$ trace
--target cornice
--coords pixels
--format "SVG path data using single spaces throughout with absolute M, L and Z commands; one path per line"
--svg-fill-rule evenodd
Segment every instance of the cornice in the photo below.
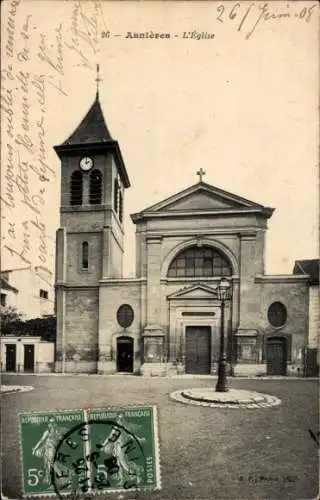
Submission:
M 199 280 L 202 280 L 203 283 L 211 282 L 210 283 L 209 287 L 211 284 L 218 284 L 221 279 L 221 277 L 175 277 L 169 278 L 171 277 L 167 277 L 165 278 L 161 278 L 160 280 L 160 284 L 168 284 L 175 283 L 183 285 L 183 283 L 189 283 L 191 286 L 194 282 L 194 284 L 199 283 Z M 240 277 L 237 275 L 233 275 L 231 278 L 233 284 L 238 284 L 240 281 Z
M 228 229 L 222 228 L 197 228 L 197 230 L 193 229 L 170 229 L 152 230 L 152 235 L 157 236 L 163 238 L 163 237 L 190 236 L 198 237 L 205 236 L 217 236 L 244 237 L 250 235 L 256 236 L 257 233 L 263 231 L 264 233 L 267 229 L 259 227 L 253 227 L 251 226 L 246 228 L 232 228 Z M 136 232 L 136 234 L 148 236 L 148 229 L 144 229 Z
M 257 231 L 249 231 L 245 232 L 241 232 L 240 231 L 239 236 L 241 240 L 242 241 L 251 241 L 256 239 L 256 237 Z
M 254 208 L 246 207 L 244 208 L 228 208 L 200 210 L 185 210 L 159 211 L 157 212 L 147 211 L 136 213 L 130 215 L 133 222 L 136 223 L 147 219 L 160 218 L 173 218 L 194 217 L 198 216 L 205 217 L 210 217 L 229 216 L 254 215 L 262 215 L 266 218 L 272 217 L 273 209 L 267 207 L 259 208 Z
M 163 238 L 163 234 L 161 233 L 153 233 L 155 232 L 149 233 L 147 231 L 146 235 L 146 239 L 148 242 L 155 243 L 160 243 Z
M 99 204 L 95 205 L 81 205 L 77 206 L 77 205 L 72 206 L 66 205 L 62 205 L 60 208 L 60 213 L 70 213 L 75 212 L 73 213 L 86 212 L 104 212 L 110 210 L 111 210 L 111 206 L 108 204 Z
M 255 283 L 285 283 L 289 284 L 296 283 L 308 283 L 309 277 L 310 276 L 302 275 L 258 275 L 254 278 Z
M 64 290 L 68 289 L 71 290 L 71 289 L 78 290 L 78 289 L 85 290 L 92 290 L 100 288 L 98 284 L 94 285 L 82 284 L 75 284 L 77 283 L 68 284 L 64 282 L 60 281 L 58 281 L 54 283 L 55 288 L 65 289 Z
M 147 278 L 143 277 L 145 278 L 103 278 L 99 280 L 99 286 L 106 286 L 104 287 L 111 286 L 119 285 L 132 284 L 146 284 L 147 280 Z

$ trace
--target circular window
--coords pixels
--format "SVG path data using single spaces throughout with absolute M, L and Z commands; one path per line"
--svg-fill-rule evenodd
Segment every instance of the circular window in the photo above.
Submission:
M 124 327 L 125 328 L 129 327 L 132 323 L 134 318 L 134 314 L 133 310 L 131 306 L 126 304 L 122 304 L 119 308 L 117 312 L 117 320 L 120 326 Z
M 287 319 L 287 310 L 285 306 L 280 302 L 275 302 L 270 305 L 270 306 L 268 310 L 268 320 L 270 324 L 274 327 L 280 327 L 284 325 Z

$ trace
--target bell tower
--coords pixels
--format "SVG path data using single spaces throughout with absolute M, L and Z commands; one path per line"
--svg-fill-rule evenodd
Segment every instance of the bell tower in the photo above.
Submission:
M 56 302 L 57 314 L 56 371 L 74 371 L 81 361 L 81 371 L 95 372 L 97 363 L 99 308 L 99 280 L 109 278 L 122 278 L 123 243 L 124 239 L 123 218 L 124 192 L 130 185 L 129 179 L 118 142 L 112 138 L 105 121 L 99 99 L 99 93 L 97 88 L 96 97 L 90 109 L 73 133 L 60 145 L 53 147 L 61 161 L 61 182 L 60 227 L 57 231 L 56 244 Z

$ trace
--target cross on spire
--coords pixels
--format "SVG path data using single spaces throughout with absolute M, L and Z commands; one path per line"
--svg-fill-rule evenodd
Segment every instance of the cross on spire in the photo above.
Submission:
M 202 169 L 202 166 L 196 173 L 199 177 L 199 182 L 203 182 L 202 181 L 203 176 L 207 173 Z
M 97 89 L 96 94 L 98 98 L 99 95 L 99 83 L 103 80 L 100 78 L 99 69 L 99 64 L 96 65 L 97 76 L 95 80 L 97 83 Z

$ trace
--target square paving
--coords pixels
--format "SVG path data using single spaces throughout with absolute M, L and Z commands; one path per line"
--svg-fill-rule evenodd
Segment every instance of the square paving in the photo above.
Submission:
M 151 494 L 132 491 L 123 494 L 121 498 L 153 498 L 157 500 L 190 499 L 302 499 L 315 498 L 318 492 L 318 456 L 317 443 L 311 437 L 309 429 L 316 435 L 318 430 L 318 384 L 316 380 L 297 379 L 265 380 L 251 380 L 231 379 L 230 384 L 234 389 L 247 390 L 269 394 L 282 400 L 278 406 L 249 409 L 215 408 L 184 404 L 171 400 L 169 395 L 174 391 L 196 388 L 215 387 L 216 378 L 149 378 L 129 376 L 34 376 L 30 375 L 12 376 L 4 375 L 1 384 L 34 386 L 34 391 L 10 393 L 1 396 L 3 492 L 10 498 L 21 498 L 21 476 L 18 414 L 22 411 L 36 411 L 135 405 L 158 405 L 162 489 Z M 107 499 L 120 499 L 119 494 L 108 494 Z

